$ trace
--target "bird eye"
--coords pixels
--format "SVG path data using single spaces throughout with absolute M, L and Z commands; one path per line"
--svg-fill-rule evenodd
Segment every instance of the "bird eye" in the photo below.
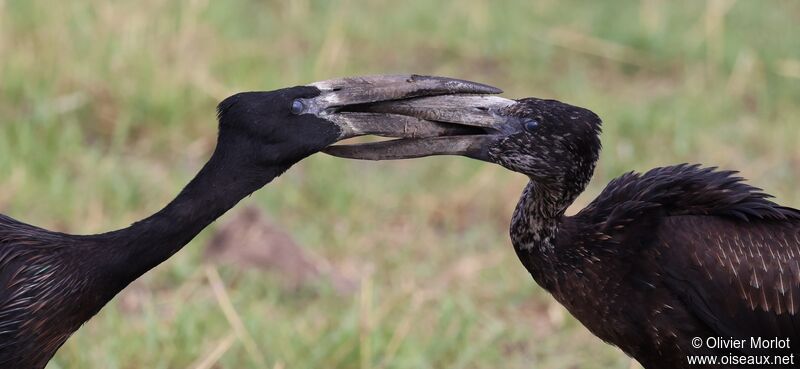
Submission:
M 295 99 L 294 101 L 293 99 L 290 109 L 291 113 L 297 115 L 302 114 L 305 109 L 304 103 L 299 99 Z
M 539 125 L 538 121 L 534 119 L 526 119 L 522 122 L 525 130 L 531 132 L 535 130 Z

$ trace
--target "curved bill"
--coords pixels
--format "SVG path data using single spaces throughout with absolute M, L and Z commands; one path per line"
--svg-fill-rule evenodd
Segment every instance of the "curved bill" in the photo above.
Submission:
M 411 116 L 430 121 L 459 124 L 476 127 L 493 128 L 505 122 L 507 118 L 502 115 L 502 110 L 507 107 L 516 103 L 515 101 L 497 96 L 481 95 L 451 94 L 444 95 L 374 103 L 363 106 L 360 110 L 369 112 L 395 114 Z
M 383 137 L 406 138 L 419 138 L 469 134 L 476 132 L 469 127 L 448 123 L 432 121 L 412 116 L 390 113 L 368 112 L 341 112 L 325 117 L 343 130 L 339 140 L 348 138 L 366 135 L 373 135 Z
M 433 97 L 454 94 L 484 95 L 502 93 L 500 89 L 480 83 L 443 77 L 412 75 L 391 75 L 387 76 L 354 77 L 316 82 L 309 85 L 321 91 L 317 97 L 298 99 L 303 108 L 303 113 L 312 114 L 331 121 L 341 129 L 339 140 L 364 135 L 376 135 L 390 137 L 428 137 L 449 134 L 464 133 L 462 127 L 429 121 L 423 114 L 416 114 L 399 111 L 395 113 L 388 111 L 371 110 L 371 104 L 390 102 L 396 102 L 419 97 Z
M 352 145 L 337 145 L 326 148 L 323 152 L 338 157 L 365 160 L 397 160 L 439 155 L 459 155 L 482 160 L 487 158 L 485 150 L 486 145 L 491 139 L 491 135 L 465 135 L 459 136 L 400 139 Z
M 339 140 L 364 135 L 376 135 L 388 137 L 431 137 L 450 134 L 462 134 L 466 133 L 463 127 L 445 124 L 441 122 L 433 122 L 423 114 L 416 114 L 400 110 L 396 113 L 389 111 L 372 110 L 371 104 L 396 102 L 419 97 L 434 97 L 453 94 L 467 94 L 479 96 L 489 94 L 496 94 L 504 92 L 498 88 L 475 82 L 443 77 L 411 75 L 392 75 L 388 76 L 354 77 L 317 82 L 308 85 L 318 89 L 320 94 L 312 98 L 298 99 L 305 114 L 313 114 L 337 124 L 341 132 Z M 392 108 L 390 104 L 382 108 Z
M 353 77 L 316 82 L 309 85 L 317 88 L 322 92 L 320 96 L 314 98 L 310 107 L 313 113 L 315 107 L 319 112 L 332 107 L 336 107 L 426 96 L 432 96 L 452 94 L 497 94 L 502 93 L 501 89 L 480 83 L 457 79 L 433 76 L 409 75 L 385 75 L 379 76 Z
M 337 145 L 326 148 L 322 152 L 339 157 L 367 160 L 390 160 L 414 158 L 437 155 L 459 155 L 487 161 L 486 148 L 489 142 L 495 138 L 498 133 L 505 131 L 515 120 L 504 113 L 506 109 L 517 101 L 494 96 L 464 95 L 443 95 L 369 104 L 358 107 L 359 111 L 395 117 L 407 117 L 402 126 L 394 123 L 394 118 L 383 122 L 383 128 L 373 127 L 366 133 L 387 137 L 398 137 L 402 139 L 350 145 Z

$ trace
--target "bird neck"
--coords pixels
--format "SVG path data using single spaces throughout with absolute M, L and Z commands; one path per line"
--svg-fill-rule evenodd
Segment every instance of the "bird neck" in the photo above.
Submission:
M 243 168 L 236 158 L 229 155 L 220 154 L 218 149 L 208 162 L 171 203 L 153 215 L 132 225 L 125 229 L 104 235 L 107 249 L 113 254 L 111 261 L 114 275 L 118 275 L 123 287 L 167 259 L 188 243 L 207 226 L 244 198 L 273 180 L 289 168 L 290 164 L 285 164 L 252 168 Z
M 545 257 L 554 253 L 558 232 L 558 228 L 566 210 L 572 203 L 580 192 L 569 191 L 560 186 L 539 184 L 531 180 L 527 185 L 515 210 L 512 222 L 511 236 L 515 247 L 519 253 L 526 254 L 535 253 Z

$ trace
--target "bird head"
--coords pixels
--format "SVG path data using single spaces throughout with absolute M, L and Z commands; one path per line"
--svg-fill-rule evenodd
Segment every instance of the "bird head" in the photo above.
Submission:
M 447 78 L 411 75 L 356 77 L 325 81 L 267 92 L 243 92 L 227 98 L 218 105 L 219 128 L 219 141 L 215 155 L 232 158 L 239 162 L 264 166 L 291 165 L 300 160 L 339 140 L 365 134 L 390 135 L 417 120 L 409 116 L 386 113 L 357 112 L 359 106 L 379 102 L 385 102 L 424 96 L 436 96 L 446 94 L 488 94 L 502 92 L 495 88 L 477 83 Z
M 528 175 L 536 184 L 558 186 L 565 190 L 564 185 L 585 186 L 591 177 L 601 146 L 599 135 L 601 128 L 601 119 L 589 110 L 557 101 L 532 98 L 513 100 L 495 96 L 457 95 L 445 95 L 379 103 L 366 106 L 365 110 L 376 113 L 412 116 L 418 118 L 414 131 L 417 137 L 410 137 L 394 140 L 361 144 L 332 146 L 322 151 L 336 156 L 356 159 L 377 160 L 405 159 L 437 155 L 459 155 L 498 164 L 510 170 Z

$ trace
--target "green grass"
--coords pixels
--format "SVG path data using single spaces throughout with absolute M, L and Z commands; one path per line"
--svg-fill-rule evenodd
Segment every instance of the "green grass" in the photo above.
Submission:
M 471 0 L 441 4 L 425 1 L 210 1 L 206 0 L 76 1 L 0 0 L 0 211 L 27 222 L 62 231 L 88 233 L 120 228 L 153 212 L 173 197 L 207 159 L 215 140 L 214 104 L 240 90 L 266 90 L 346 75 L 410 72 L 460 77 L 502 86 L 509 97 L 548 96 L 590 108 L 605 118 L 604 151 L 594 181 L 576 206 L 586 204 L 610 179 L 624 172 L 687 161 L 738 169 L 785 204 L 800 207 L 800 148 L 800 38 L 796 37 L 800 3 L 792 1 L 670 1 L 662 0 L 587 2 L 552 0 L 495 2 Z M 218 347 L 222 355 L 212 368 L 331 368 L 629 368 L 630 359 L 592 336 L 532 281 L 512 252 L 506 228 L 525 178 L 496 167 L 459 158 L 434 158 L 408 162 L 361 163 L 316 154 L 244 202 L 262 206 L 306 247 L 361 276 L 361 290 L 353 296 L 340 295 L 324 282 L 298 291 L 285 289 L 273 274 L 219 267 L 228 298 L 249 333 L 237 335 L 213 291 L 200 257 L 209 229 L 183 251 L 135 283 L 73 337 L 48 368 L 191 368 Z

